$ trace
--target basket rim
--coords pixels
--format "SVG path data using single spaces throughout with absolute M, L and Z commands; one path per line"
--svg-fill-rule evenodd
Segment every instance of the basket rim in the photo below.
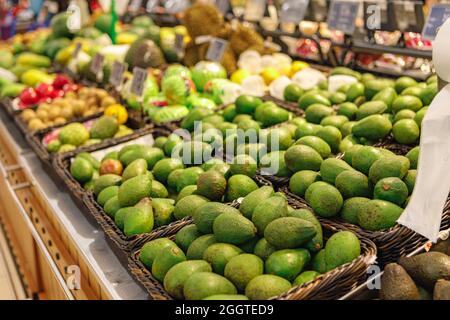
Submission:
M 293 295 L 303 295 L 303 297 L 308 297 L 308 294 L 314 293 L 317 288 L 322 288 L 326 285 L 330 284 L 344 273 L 348 273 L 349 277 L 357 269 L 363 268 L 365 271 L 369 265 L 376 261 L 377 253 L 377 247 L 372 241 L 360 235 L 356 234 L 361 244 L 361 252 L 360 256 L 352 261 L 320 275 L 315 279 L 299 286 L 292 287 L 291 289 L 278 296 L 270 298 L 269 300 L 293 300 L 297 298 Z M 129 262 L 129 267 L 132 274 L 140 282 L 142 286 L 146 288 L 149 294 L 153 298 L 163 297 L 166 300 L 174 300 L 165 290 L 162 284 L 154 278 L 152 274 L 139 259 L 139 255 L 142 248 L 147 242 L 156 239 L 151 237 L 140 238 L 140 242 L 136 242 L 130 251 Z M 320 221 L 323 228 L 332 233 L 338 232 L 342 230 L 333 225 L 323 221 Z M 239 200 L 235 201 L 228 205 L 238 208 L 240 204 Z M 193 224 L 193 220 L 186 221 L 185 226 Z M 168 237 L 173 239 L 177 232 Z

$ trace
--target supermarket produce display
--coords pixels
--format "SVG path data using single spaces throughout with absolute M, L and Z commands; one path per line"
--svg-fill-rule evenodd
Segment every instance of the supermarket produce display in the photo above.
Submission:
M 331 41 L 329 50 L 333 51 L 335 39 L 346 38 L 336 30 L 327 30 L 331 38 L 315 38 L 299 27 L 297 47 L 287 52 L 277 45 L 285 31 L 275 39 L 265 39 L 269 30 L 223 13 L 212 4 L 195 3 L 183 13 L 177 25 L 165 25 L 151 13 L 128 16 L 129 21 L 116 22 L 114 13 L 94 13 L 87 24 L 75 32 L 69 27 L 70 13 L 56 13 L 49 27 L 18 35 L 0 44 L 0 108 L 10 119 L 42 162 L 42 168 L 74 201 L 84 216 L 104 233 L 113 252 L 151 300 L 268 300 L 339 299 L 367 283 L 369 267 L 376 265 L 383 271 L 378 298 L 385 300 L 449 300 L 450 265 L 448 240 L 441 241 L 429 252 L 416 254 L 428 239 L 397 222 L 410 201 L 418 173 L 422 124 L 429 107 L 439 90 L 439 78 L 431 72 L 420 74 L 370 72 L 361 66 L 364 56 L 352 57 L 359 63 L 317 64 L 305 51 Z M 450 201 L 446 202 L 441 221 L 442 238 L 450 227 Z M 224 47 L 216 49 L 217 39 Z M 381 58 L 372 63 L 379 67 Z

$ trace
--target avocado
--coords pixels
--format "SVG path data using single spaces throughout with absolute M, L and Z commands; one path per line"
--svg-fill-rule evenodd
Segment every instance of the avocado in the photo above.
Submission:
M 353 224 L 358 224 L 358 216 L 360 215 L 359 211 L 360 212 L 370 199 L 362 197 L 353 197 L 344 201 L 343 206 L 340 213 L 341 218 L 346 222 Z
M 213 170 L 202 173 L 197 180 L 197 189 L 196 194 L 203 196 L 207 198 L 212 201 L 220 201 L 225 194 L 226 190 L 227 182 L 224 176 L 220 172 Z
M 371 101 L 383 101 L 387 106 L 387 110 L 385 111 L 390 112 L 391 110 L 392 104 L 397 97 L 397 93 L 396 92 L 393 88 L 389 87 L 384 89 L 379 92 L 373 97 Z
M 433 293 L 433 300 L 446 300 L 446 301 L 450 300 L 450 281 L 442 279 L 441 279 L 436 282 Z
M 315 271 L 304 271 L 296 277 L 293 283 L 293 285 L 298 286 L 302 285 L 315 279 L 321 274 Z
M 203 260 L 204 260 L 211 264 L 213 271 L 218 274 L 224 275 L 224 270 L 227 263 L 234 257 L 242 253 L 241 249 L 231 244 L 223 243 L 215 243 L 210 246 L 204 251 L 203 256 Z
M 438 92 L 438 87 L 437 83 L 433 83 L 428 85 L 424 88 L 423 87 L 420 93 L 419 92 L 419 97 L 422 101 L 424 105 L 430 105 L 434 98 Z
M 299 108 L 306 110 L 310 105 L 317 104 L 321 104 L 327 106 L 331 106 L 331 102 L 326 98 L 316 92 L 308 92 L 303 95 L 302 96 L 298 101 Z
M 367 100 L 371 100 L 376 94 L 389 87 L 393 87 L 393 86 L 392 82 L 387 80 L 388 79 L 372 79 L 374 80 L 370 80 L 365 83 L 365 89 L 364 94 Z
M 354 103 L 350 102 L 344 102 L 338 106 L 337 113 L 338 115 L 342 115 L 347 117 L 347 119 L 352 120 L 354 120 L 356 116 L 356 112 L 358 111 L 358 108 Z
M 288 212 L 287 207 L 287 202 L 285 198 L 278 196 L 273 196 L 261 202 L 254 209 L 252 217 L 252 221 L 257 228 L 259 235 L 264 235 L 264 232 L 268 224 L 277 218 L 286 217 Z
M 214 220 L 213 225 L 213 229 L 216 240 L 220 242 L 233 244 L 240 245 L 246 242 L 255 237 L 257 231 L 255 225 L 248 219 L 243 216 L 237 211 L 238 214 L 234 213 L 225 213 L 221 214 Z
M 335 184 L 336 179 L 339 174 L 343 172 L 348 170 L 353 171 L 354 169 L 344 161 L 339 159 L 333 158 L 328 158 L 330 159 L 325 159 L 322 163 L 320 169 L 320 173 L 322 180 L 331 184 Z
M 317 272 L 322 274 L 327 272 L 327 267 L 325 259 L 325 249 L 321 249 L 312 259 L 311 264 L 312 269 Z
M 99 194 L 97 198 L 97 203 L 103 207 L 104 207 L 107 201 L 116 196 L 117 196 L 119 188 L 118 186 L 111 186 L 102 190 Z
M 410 162 L 410 169 L 417 169 L 418 164 L 418 160 L 420 151 L 420 147 L 418 146 L 409 151 L 405 156 L 407 157 Z
M 161 198 L 152 198 L 152 205 L 154 213 L 153 212 L 156 227 L 159 227 L 170 224 L 173 220 L 173 216 L 174 206 L 175 201 L 171 199 Z
M 149 198 L 144 198 L 138 202 L 134 208 L 129 210 L 124 217 L 123 222 L 123 229 L 126 236 L 128 237 L 139 234 L 150 232 L 153 228 L 154 224 L 154 220 L 152 202 Z
M 358 121 L 352 128 L 352 132 L 356 137 L 365 138 L 372 141 L 376 141 L 381 139 L 387 136 L 390 132 L 392 128 L 392 123 L 386 118 L 382 115 L 371 115 L 363 119 Z
M 396 177 L 390 177 L 388 178 L 384 178 L 378 181 L 374 188 L 374 199 L 385 200 L 396 204 L 401 207 L 407 199 L 409 193 L 407 185 L 400 179 Z
M 261 110 L 260 115 L 260 120 L 256 120 L 262 122 L 262 126 L 265 128 L 279 124 L 288 121 L 291 115 L 288 111 L 284 109 L 277 106 L 278 107 L 272 108 L 265 108 Z
M 91 129 L 90 130 L 90 139 L 98 139 L 102 140 L 114 137 L 114 136 L 117 132 L 119 128 L 118 122 L 117 122 L 116 118 L 109 116 L 104 116 L 95 121 Z
M 413 111 L 406 109 L 400 111 L 395 115 L 394 119 L 394 123 L 395 123 L 401 120 L 406 119 L 410 119 L 414 120 L 416 113 Z
M 123 207 L 132 206 L 139 202 L 143 198 L 150 196 L 151 191 L 152 187 L 152 182 L 150 178 L 146 175 L 141 175 L 129 179 L 122 184 L 119 188 L 118 193 L 118 198 L 120 206 Z
M 367 102 L 366 102 L 361 105 L 356 113 L 356 120 L 360 120 L 374 114 L 382 114 L 386 112 L 388 108 L 384 101 L 371 101 Z
M 350 102 L 355 101 L 358 97 L 363 96 L 364 96 L 364 90 L 365 88 L 363 83 L 357 82 L 350 84 L 350 85 L 348 89 L 345 93 L 346 97 L 346 100 Z
M 224 271 L 225 277 L 231 281 L 235 285 L 239 292 L 243 292 L 246 288 L 247 284 L 253 279 L 258 276 L 262 275 L 264 272 L 264 262 L 258 256 L 251 254 L 245 254 L 247 253 L 233 256 L 226 265 Z
M 221 215 L 227 213 L 238 215 L 241 213 L 236 209 L 228 205 L 216 202 L 207 202 L 198 207 L 193 213 L 193 219 L 195 224 L 200 232 L 204 234 L 213 233 L 213 225 L 215 220 Z
M 318 129 L 322 127 L 319 125 L 314 124 L 306 122 L 298 125 L 296 130 L 295 133 L 295 138 L 298 139 L 303 138 L 301 137 L 315 135 Z
M 106 174 L 101 176 L 95 180 L 93 188 L 94 194 L 98 196 L 102 190 L 103 190 L 108 187 L 113 186 L 117 186 L 121 184 L 122 178 L 123 177 L 113 174 Z
M 358 212 L 358 224 L 363 228 L 367 230 L 373 231 L 377 231 L 393 227 L 396 223 L 397 220 L 403 212 L 402 208 L 390 202 L 382 200 L 372 200 L 363 205 L 362 210 Z
M 164 278 L 164 289 L 173 297 L 180 300 L 184 299 L 184 295 L 183 291 L 185 282 L 194 274 L 200 272 L 210 272 L 212 271 L 211 267 L 208 262 L 201 260 L 192 260 L 190 261 L 185 261 L 178 263 L 168 270 Z
M 260 175 L 273 175 L 277 177 L 289 177 L 291 174 L 290 170 L 287 167 L 285 161 L 285 151 L 273 151 L 261 157 L 260 166 Z
M 250 156 L 245 154 L 241 154 L 234 157 L 230 166 L 230 171 L 232 175 L 237 175 L 239 174 L 248 176 L 252 179 L 256 174 L 257 166 L 257 162 Z
M 167 183 L 167 179 L 170 173 L 175 170 L 178 169 L 183 169 L 184 167 L 183 163 L 179 159 L 175 158 L 165 158 L 167 159 L 162 159 L 157 162 L 156 163 L 153 168 L 153 173 L 156 179 L 160 182 L 164 184 Z
M 325 159 L 329 157 L 331 153 L 331 149 L 329 145 L 322 139 L 318 137 L 314 136 L 304 136 L 296 141 L 294 145 L 306 145 L 312 148 L 318 152 L 323 159 Z
M 186 300 L 200 300 L 209 297 L 213 295 L 226 294 L 234 295 L 237 294 L 236 287 L 229 280 L 224 277 L 211 272 L 196 272 L 187 279 L 184 284 L 183 293 Z
M 169 246 L 171 247 L 166 247 L 161 250 L 156 256 L 153 262 L 151 272 L 152 274 L 158 281 L 163 282 L 166 275 L 169 270 L 174 266 L 182 262 L 186 261 L 186 257 L 182 250 L 176 246 Z
M 228 181 L 226 196 L 227 201 L 231 202 L 245 196 L 258 189 L 258 186 L 254 180 L 249 177 L 245 175 L 238 174 L 231 177 Z
M 380 298 L 383 300 L 419 300 L 420 297 L 418 288 L 414 282 L 408 274 L 403 267 L 395 263 L 391 263 L 385 266 L 384 272 L 381 278 L 381 283 Z
M 150 197 L 155 198 L 167 198 L 169 195 L 169 193 L 165 186 L 161 183 L 155 180 L 152 180 L 151 183 L 151 188 Z
M 94 169 L 91 163 L 87 160 L 83 158 L 78 157 L 73 160 L 73 161 L 70 166 L 70 172 L 74 179 L 81 183 L 85 183 L 91 180 L 93 176 L 94 172 Z
M 193 166 L 195 167 L 190 167 L 183 170 L 183 171 L 178 178 L 176 184 L 177 188 L 176 188 L 178 193 L 179 192 L 185 187 L 191 185 L 197 185 L 197 182 L 200 176 L 204 171 L 199 167 L 197 167 Z
M 239 300 L 250 300 L 244 295 L 237 295 L 239 294 L 233 295 L 220 294 L 218 295 L 213 295 L 203 299 L 204 300 L 217 300 L 215 301 L 222 300 L 226 301 Z
M 209 234 L 207 235 L 203 235 L 194 240 L 190 245 L 187 251 L 186 256 L 189 260 L 201 260 L 203 257 L 204 251 L 211 245 L 217 242 L 213 234 Z
M 264 230 L 264 238 L 272 245 L 278 249 L 290 249 L 297 248 L 305 244 L 316 236 L 317 233 L 315 225 L 309 221 L 294 217 L 281 217 L 270 222 Z
M 105 203 L 104 208 L 105 213 L 114 220 L 116 212 L 120 209 L 120 207 L 117 195 L 111 198 Z
M 419 111 L 423 106 L 423 104 L 421 100 L 417 97 L 409 95 L 401 95 L 403 96 L 398 96 L 394 101 L 392 105 L 392 111 L 395 113 L 399 112 L 400 110 L 407 109 L 411 110 L 415 112 Z
M 141 250 L 139 255 L 139 259 L 147 268 L 147 269 L 151 270 L 153 262 L 158 254 L 165 248 L 176 247 L 176 245 L 173 241 L 168 238 L 160 238 L 148 242 L 144 244 Z
M 403 119 L 396 122 L 393 126 L 392 133 L 393 131 L 394 138 L 398 143 L 407 145 L 416 143 L 420 136 L 420 129 L 416 122 L 412 119 Z
M 254 278 L 248 283 L 245 290 L 245 294 L 249 299 L 254 300 L 266 300 L 273 297 L 277 296 L 287 291 L 291 288 L 291 283 L 285 279 L 281 277 L 273 275 L 268 275 L 264 274 L 266 275 L 261 275 Z
M 263 201 L 269 198 L 273 195 L 274 191 L 272 186 L 264 186 L 248 194 L 243 200 L 239 208 L 240 212 L 248 219 L 252 219 L 255 208 Z
M 382 151 L 377 148 L 369 146 L 361 146 L 356 148 L 358 149 L 353 151 L 353 155 L 351 159 L 351 165 L 356 169 L 365 174 L 369 174 L 369 170 L 373 163 L 382 157 Z
M 450 280 L 450 256 L 440 252 L 427 252 L 410 257 L 401 257 L 398 262 L 418 284 L 427 289 L 432 290 L 439 279 Z
M 396 92 L 399 94 L 407 88 L 417 85 L 417 81 L 410 77 L 406 76 L 403 76 L 396 79 L 394 89 L 395 87 Z
M 311 123 L 318 124 L 320 124 L 322 120 L 323 119 L 333 114 L 334 113 L 333 109 L 329 106 L 324 105 L 320 104 L 313 104 L 308 106 L 305 112 L 305 116 L 307 121 Z
M 175 206 L 174 213 L 174 217 L 178 220 L 182 219 L 185 217 L 189 216 L 193 217 L 195 210 L 204 204 L 208 202 L 208 199 L 202 196 L 192 194 L 184 197 L 177 202 Z
M 145 174 L 147 171 L 147 164 L 146 160 L 142 159 L 136 159 L 127 166 L 123 172 L 122 177 L 122 181 L 124 182 L 127 180 L 136 176 Z
M 338 267 L 342 265 L 350 262 L 359 257 L 361 253 L 361 246 L 360 242 L 358 238 L 355 234 L 350 231 L 339 231 L 331 236 L 326 243 L 325 248 L 325 259 L 327 270 L 331 270 Z
M 184 227 L 179 231 L 178 232 L 175 237 L 175 242 L 182 250 L 186 252 L 193 241 L 198 238 L 202 235 L 198 230 L 196 226 L 192 224 L 193 225 L 188 225 Z
M 323 246 L 323 232 L 321 224 L 315 216 L 310 210 L 306 209 L 297 209 L 299 210 L 294 210 L 288 213 L 288 217 L 293 217 L 305 220 L 311 223 L 315 227 L 316 235 L 309 241 L 303 246 L 313 253 L 318 252 Z
M 305 194 L 305 199 L 310 206 L 311 206 L 315 213 L 322 217 L 333 217 L 339 213 L 343 204 L 343 199 L 338 189 L 331 185 L 325 182 L 320 181 L 314 183 L 309 186 Z
M 276 251 L 269 256 L 265 262 L 265 267 L 266 273 L 271 274 L 282 277 L 291 282 L 301 273 L 303 269 L 309 262 L 311 258 L 309 251 L 305 249 L 285 249 L 283 250 Z
M 239 244 L 239 248 L 245 252 L 246 253 L 253 253 L 256 245 L 257 243 L 260 239 L 258 236 L 255 236 L 255 237 L 240 245 Z
M 330 147 L 333 153 L 337 153 L 339 150 L 339 146 L 342 140 L 342 135 L 341 131 L 337 128 L 333 126 L 325 126 L 318 129 L 315 135 L 320 138 L 324 140 Z
M 269 244 L 265 238 L 261 238 L 256 244 L 255 248 L 254 249 L 254 254 L 264 260 L 266 260 L 272 253 L 276 251 L 276 248 L 270 244 Z
M 293 130 L 292 128 L 293 134 L 290 129 L 291 124 L 285 124 L 283 127 L 273 128 L 269 130 L 266 138 L 267 148 L 270 151 L 276 151 L 287 150 L 293 143 L 293 135 L 295 134 L 296 126 L 293 126 Z
M 344 171 L 337 176 L 335 183 L 336 187 L 342 195 L 344 199 L 355 197 L 370 197 L 372 192 L 372 187 L 370 183 L 368 178 L 362 173 L 355 170 L 347 170 L 349 171 Z
M 86 152 L 81 152 L 75 157 L 78 158 L 82 158 L 90 162 L 92 166 L 95 170 L 99 170 L 100 166 L 100 162 L 93 156 L 90 153 Z
M 317 181 L 321 180 L 320 174 L 317 172 L 309 170 L 303 170 L 295 173 L 290 179 L 289 184 L 289 188 L 291 192 L 303 198 L 306 192 L 306 191 L 311 184 Z
M 285 154 L 285 162 L 288 169 L 295 173 L 296 172 L 304 170 L 308 170 L 319 171 L 320 167 L 323 160 L 319 153 L 311 147 L 304 145 L 294 145 L 287 150 Z
M 409 169 L 410 165 L 408 158 L 401 156 L 391 156 L 387 157 L 383 157 L 374 162 L 370 168 L 369 173 L 369 178 L 372 183 L 376 184 L 380 180 L 384 178 L 391 177 L 397 177 L 401 179 L 406 175 Z
M 177 204 L 181 199 L 182 199 L 187 196 L 191 195 L 195 195 L 197 190 L 197 186 L 195 185 L 191 185 L 182 189 L 178 195 L 176 199 Z
M 322 119 L 320 125 L 325 126 L 333 126 L 341 130 L 344 125 L 349 122 L 349 118 L 343 115 L 331 115 Z

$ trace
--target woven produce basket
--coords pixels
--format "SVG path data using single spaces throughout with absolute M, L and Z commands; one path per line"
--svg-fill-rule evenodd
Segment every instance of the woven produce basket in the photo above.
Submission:
M 55 155 L 48 152 L 44 145 L 42 144 L 42 140 L 44 136 L 53 130 L 63 127 L 69 123 L 66 124 L 40 130 L 26 134 L 26 141 L 44 164 L 51 166 L 52 159 Z M 117 138 L 112 138 L 106 139 L 99 143 L 91 146 L 82 146 L 76 149 L 75 152 L 80 152 L 89 150 L 93 151 L 92 146 L 95 149 L 100 149 L 123 142 L 129 141 L 130 137 L 135 137 L 135 133 L 139 131 L 142 127 L 140 123 L 136 121 L 131 117 L 129 117 L 126 125 L 135 130 L 132 134 L 125 136 Z M 91 120 L 99 116 L 91 116 L 86 119 Z M 75 120 L 70 122 L 71 123 L 76 121 Z
M 349 292 L 365 281 L 367 277 L 367 268 L 376 261 L 377 250 L 375 244 L 366 238 L 358 236 L 361 243 L 361 255 L 353 261 L 326 273 L 311 281 L 300 286 L 295 287 L 285 293 L 271 299 L 274 300 L 315 300 L 336 299 Z M 151 236 L 143 237 L 134 242 L 129 261 L 129 268 L 132 274 L 137 280 L 147 291 L 151 299 L 156 300 L 171 300 L 173 299 L 164 289 L 163 285 L 153 277 L 151 273 L 139 259 L 140 251 L 144 244 L 157 238 Z M 324 232 L 324 238 L 327 239 L 334 233 L 341 230 L 334 226 L 321 221 Z M 166 236 L 173 240 L 177 232 L 173 232 L 172 234 L 166 233 Z M 241 202 L 235 201 L 229 205 L 238 208 Z M 185 225 L 193 223 L 189 220 Z M 171 231 L 175 231 L 174 227 Z
M 0 108 L 1 108 L 5 109 L 7 113 L 10 117 L 14 117 L 16 114 L 20 112 L 20 110 L 18 110 L 14 109 L 13 104 L 13 99 L 9 98 L 2 98 L 0 101 Z
M 376 244 L 378 251 L 378 264 L 382 266 L 395 261 L 400 257 L 406 255 L 415 250 L 422 245 L 426 243 L 427 239 L 406 227 L 398 224 L 389 229 L 381 231 L 371 231 L 365 230 L 356 225 L 345 222 L 339 218 L 331 219 L 318 218 L 321 222 L 323 221 L 337 228 L 350 230 L 372 241 Z M 288 202 L 295 208 L 306 208 L 313 211 L 308 205 L 304 199 L 290 192 L 289 187 L 284 187 L 279 190 L 286 194 L 288 198 Z M 450 198 L 448 198 L 443 213 L 441 225 L 441 231 L 450 227 Z

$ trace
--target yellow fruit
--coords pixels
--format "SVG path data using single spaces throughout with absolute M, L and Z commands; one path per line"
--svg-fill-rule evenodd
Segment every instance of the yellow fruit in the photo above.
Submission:
M 282 66 L 279 71 L 281 75 L 290 76 L 291 74 L 291 66 L 287 65 L 283 66 Z
M 309 67 L 309 64 L 303 61 L 294 61 L 291 66 L 291 71 L 290 73 L 291 77 L 295 75 L 298 71 L 302 71 L 301 70 Z
M 264 80 L 266 84 L 267 85 L 268 85 L 275 80 L 280 77 L 280 73 L 274 68 L 273 67 L 269 67 L 265 69 L 262 71 L 261 76 Z
M 236 71 L 231 75 L 231 81 L 238 84 L 241 84 L 244 79 L 250 76 L 250 74 L 247 70 L 243 69 L 240 69 Z
M 120 125 L 121 124 L 127 123 L 126 122 L 128 118 L 128 114 L 126 108 L 121 105 L 117 104 L 115 104 L 106 108 L 103 115 L 115 117 Z

